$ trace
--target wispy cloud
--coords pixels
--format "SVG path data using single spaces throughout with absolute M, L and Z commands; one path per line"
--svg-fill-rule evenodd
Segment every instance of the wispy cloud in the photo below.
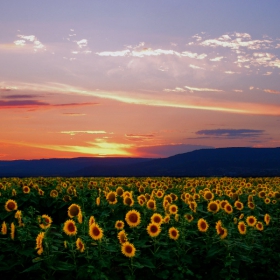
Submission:
M 231 139 L 242 138 L 252 138 L 263 136 L 264 130 L 243 129 L 213 129 L 211 130 L 200 130 L 195 133 L 196 135 L 200 135 L 208 137 L 212 137 L 227 138 Z
M 155 135 L 153 134 L 125 134 L 126 139 L 130 141 L 138 141 L 140 142 L 149 140 L 153 140 L 155 137 Z
M 222 92 L 222 90 L 216 89 L 206 88 L 202 88 L 192 87 L 186 86 L 184 87 L 188 89 L 192 92 L 194 91 L 207 92 Z
M 280 91 L 269 89 L 264 89 L 265 92 L 275 94 L 280 94 Z
M 79 134 L 105 134 L 108 132 L 101 130 L 103 131 L 96 131 L 86 130 L 84 131 L 62 131 L 59 133 L 66 134 L 74 135 Z

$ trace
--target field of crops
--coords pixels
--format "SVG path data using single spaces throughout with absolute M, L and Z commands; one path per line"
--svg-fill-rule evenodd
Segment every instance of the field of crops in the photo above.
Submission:
M 165 178 L 0 178 L 0 220 L 1 224 L 0 245 L 0 275 L 12 279 L 23 277 L 30 279 L 209 279 L 280 279 L 280 178 Z

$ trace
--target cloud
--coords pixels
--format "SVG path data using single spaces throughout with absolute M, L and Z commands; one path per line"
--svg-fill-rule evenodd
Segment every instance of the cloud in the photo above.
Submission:
M 86 47 L 88 43 L 87 39 L 83 39 L 79 41 L 75 41 L 79 47 L 80 48 Z
M 199 88 L 186 86 L 184 87 L 188 89 L 192 92 L 194 91 L 207 92 L 221 92 L 223 91 L 218 89 L 204 88 Z
M 108 132 L 104 131 L 93 131 L 88 130 L 84 131 L 62 131 L 59 133 L 66 134 L 74 135 L 79 134 L 105 134 Z
M 195 134 L 197 135 L 201 135 L 212 138 L 212 137 L 216 138 L 224 138 L 231 139 L 244 138 L 259 137 L 263 135 L 264 131 L 264 130 L 243 129 L 214 129 L 212 130 L 201 130 L 196 132 Z
M 138 141 L 140 142 L 148 140 L 153 140 L 155 136 L 154 134 L 125 134 L 126 139 L 130 141 Z
M 280 94 L 280 91 L 269 89 L 264 89 L 265 92 L 275 94 Z
M 202 41 L 202 42 L 198 44 L 202 46 L 207 46 L 215 48 L 216 47 L 220 47 L 229 48 L 233 50 L 238 50 L 241 48 L 246 48 L 252 50 L 265 49 L 270 48 L 273 41 L 269 40 L 252 40 L 250 35 L 247 33 L 239 33 L 235 32 L 235 33 L 229 35 L 227 34 L 223 35 L 218 38 L 213 39 L 209 39 Z
M 32 46 L 34 51 L 37 52 L 37 51 L 42 49 L 46 50 L 46 48 L 41 41 L 38 40 L 35 35 L 18 35 L 16 36 L 21 39 L 17 40 L 15 40 L 14 43 L 16 46 L 21 47 L 27 47 L 31 45 Z
M 180 52 L 182 53 L 172 50 L 156 49 L 148 48 L 144 48 L 140 50 L 132 50 L 128 49 L 119 51 L 110 51 L 96 52 L 96 54 L 100 56 L 123 57 L 138 57 L 142 58 L 146 56 L 154 56 L 169 55 L 173 55 L 179 57 L 185 57 L 202 60 L 203 59 L 208 56 L 205 53 L 201 54 L 193 53 L 188 51 Z
M 216 57 L 212 59 L 209 60 L 215 62 L 217 61 L 220 61 L 225 57 L 221 56 L 220 57 Z
M 20 109 L 21 108 L 47 108 L 66 107 L 71 107 L 86 106 L 97 105 L 100 103 L 89 103 L 91 102 L 85 103 L 71 103 L 55 104 L 51 104 L 49 103 L 36 100 L 30 100 L 26 99 L 28 100 L 17 100 L 1 101 L 0 99 L 0 109 L 5 109 L 16 108 Z
M 195 69 L 200 69 L 204 70 L 204 68 L 191 64 L 189 64 L 189 67 Z
M 34 98 L 43 97 L 39 95 L 4 95 L 6 96 L 2 96 L 2 98 L 7 99 L 25 99 Z
M 62 113 L 63 115 L 70 116 L 83 116 L 87 114 L 82 113 Z

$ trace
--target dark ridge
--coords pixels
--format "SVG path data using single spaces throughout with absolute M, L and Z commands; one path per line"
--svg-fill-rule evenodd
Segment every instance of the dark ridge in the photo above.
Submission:
M 104 176 L 134 176 L 138 177 L 149 176 L 187 176 L 191 177 L 202 176 L 223 176 L 242 177 L 280 176 L 280 148 L 245 148 L 229 148 L 203 149 L 160 159 L 134 158 L 84 158 L 62 159 L 51 159 L 33 160 L 27 161 L 23 160 L 11 161 L 0 161 L 0 177 L 7 177 L 14 176 L 18 177 L 39 176 L 60 176 L 79 177 L 84 176 L 91 177 L 95 176 L 99 177 Z

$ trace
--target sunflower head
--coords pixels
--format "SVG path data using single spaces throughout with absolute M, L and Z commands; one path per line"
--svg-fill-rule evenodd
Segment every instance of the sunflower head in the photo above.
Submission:
M 233 212 L 233 208 L 231 204 L 227 203 L 224 207 L 224 211 L 229 214 L 231 214 Z
M 127 195 L 128 196 L 123 196 L 123 204 L 126 205 L 130 206 L 130 207 L 134 205 L 134 201 L 132 197 Z
M 174 204 L 170 204 L 172 205 L 169 205 L 168 210 L 170 214 L 174 214 L 174 215 L 178 213 L 178 206 Z
M 253 227 L 256 225 L 257 221 L 256 217 L 252 216 L 248 216 L 246 219 L 246 222 L 248 226 Z
M 257 230 L 262 231 L 263 231 L 264 227 L 262 222 L 258 221 L 255 226 Z
M 42 215 L 39 219 L 40 223 L 39 225 L 42 229 L 46 229 L 50 227 L 52 222 L 51 216 L 50 218 L 49 216 L 44 214 L 45 215 Z
M 18 208 L 16 201 L 9 199 L 5 204 L 5 210 L 9 212 L 17 210 L 17 206 Z
M 139 212 L 135 210 L 131 210 L 129 211 L 128 211 L 125 217 L 125 220 L 130 227 L 136 227 L 140 224 L 141 220 L 141 217 Z
M 69 219 L 70 220 L 67 220 L 64 224 L 63 230 L 66 234 L 70 236 L 78 234 L 77 233 L 77 229 L 74 221 Z
M 77 250 L 81 252 L 81 253 L 85 251 L 85 246 L 83 242 L 80 238 L 77 238 L 76 242 L 76 246 Z
M 135 256 L 136 250 L 133 244 L 129 243 L 130 242 L 126 242 L 122 244 L 121 250 L 122 252 L 125 256 L 130 258 Z
M 119 230 L 122 230 L 124 227 L 124 222 L 121 220 L 117 220 L 115 224 L 115 228 Z
M 117 193 L 113 191 L 111 191 L 107 194 L 106 199 L 109 203 L 110 204 L 116 204 L 118 202 L 117 197 Z
M 121 244 L 122 244 L 128 241 L 127 238 L 127 234 L 126 236 L 125 230 L 123 230 L 119 232 L 118 235 L 118 239 L 120 243 Z
M 189 222 L 193 221 L 194 218 L 193 217 L 191 214 L 186 214 L 185 213 L 184 218 Z
M 266 225 L 269 225 L 271 219 L 269 214 L 265 214 L 264 219 L 264 223 L 265 221 Z
M 198 226 L 198 230 L 202 232 L 206 232 L 208 230 L 209 226 L 206 220 L 202 218 L 201 217 L 198 221 L 197 226 Z
M 210 191 L 205 191 L 203 196 L 205 200 L 213 200 L 214 198 L 214 194 Z
M 208 212 L 216 213 L 218 212 L 220 208 L 219 204 L 215 201 L 210 201 L 208 204 L 207 211 L 208 209 Z
M 72 218 L 79 215 L 80 212 L 81 214 L 81 209 L 79 205 L 75 204 L 71 204 L 68 209 L 68 215 L 71 219 Z
M 147 227 L 146 229 L 148 233 L 151 237 L 156 237 L 160 234 L 161 230 L 160 224 L 154 223 L 150 223 Z
M 169 237 L 170 239 L 177 240 L 179 237 L 179 233 L 178 229 L 174 228 L 176 227 L 171 227 L 171 229 L 170 227 L 168 231 Z
M 163 219 L 162 215 L 158 214 L 159 213 L 154 213 L 151 218 L 151 222 L 153 223 L 162 224 L 163 223 Z
M 89 235 L 90 235 L 92 239 L 97 240 L 101 240 L 103 236 L 103 230 L 98 226 L 99 225 L 95 223 L 91 225 L 89 229 Z
M 22 192 L 26 194 L 30 193 L 30 188 L 27 186 L 23 186 L 22 191 L 24 191 Z
M 56 190 L 51 190 L 50 195 L 50 196 L 54 198 L 58 196 L 58 191 Z
M 238 223 L 238 227 L 239 233 L 243 235 L 246 234 L 246 226 L 244 222 L 242 221 L 241 221 Z
M 146 203 L 147 208 L 155 211 L 156 209 L 156 201 L 154 199 L 150 199 L 147 201 L 147 205 Z

